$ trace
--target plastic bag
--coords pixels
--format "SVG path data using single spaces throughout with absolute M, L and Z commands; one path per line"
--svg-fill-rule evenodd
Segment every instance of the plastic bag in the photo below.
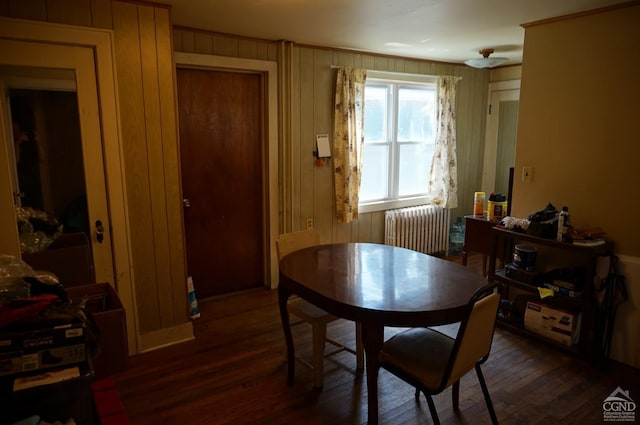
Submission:
M 32 295 L 32 284 L 34 279 L 40 284 L 52 287 L 59 286 L 59 279 L 52 273 L 44 271 L 36 271 L 26 263 L 17 257 L 4 254 L 0 254 L 0 306 L 16 300 L 27 298 Z M 46 291 L 36 291 L 40 293 Z

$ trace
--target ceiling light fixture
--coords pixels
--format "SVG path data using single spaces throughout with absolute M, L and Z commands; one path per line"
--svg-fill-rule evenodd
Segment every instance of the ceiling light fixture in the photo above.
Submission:
M 480 58 L 469 59 L 465 61 L 465 64 L 471 67 L 478 68 L 492 68 L 505 63 L 509 59 L 502 57 L 496 57 L 490 58 L 489 56 L 494 53 L 494 49 L 482 49 L 478 52 L 484 57 Z

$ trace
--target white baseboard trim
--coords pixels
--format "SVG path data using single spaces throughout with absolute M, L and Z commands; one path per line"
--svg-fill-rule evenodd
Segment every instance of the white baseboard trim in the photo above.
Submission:
M 195 339 L 192 323 L 189 322 L 184 324 L 175 326 L 170 328 L 166 328 L 139 335 L 139 353 L 142 353 L 173 345 Z

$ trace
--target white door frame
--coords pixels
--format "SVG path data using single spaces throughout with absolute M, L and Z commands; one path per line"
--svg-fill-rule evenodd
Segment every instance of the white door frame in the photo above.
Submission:
M 268 129 L 267 136 L 267 145 L 265 151 L 266 157 L 262 162 L 267 166 L 263 174 L 267 181 L 265 195 L 267 209 L 266 213 L 267 223 L 265 234 L 265 285 L 272 290 L 278 286 L 278 262 L 276 252 L 275 243 L 278 233 L 278 158 L 277 85 L 277 63 L 272 61 L 257 60 L 200 54 L 175 52 L 174 55 L 177 68 L 216 69 L 235 70 L 239 71 L 265 73 L 267 77 L 267 125 Z
M 138 328 L 131 254 L 130 239 L 123 159 L 123 151 L 119 117 L 118 98 L 115 69 L 113 32 L 105 29 L 78 27 L 53 23 L 7 18 L 0 18 L 0 38 L 33 42 L 45 45 L 67 45 L 92 48 L 95 65 L 103 152 L 107 183 L 109 188 L 107 195 L 109 207 L 111 237 L 113 249 L 113 268 L 114 282 L 110 282 L 117 290 L 126 312 L 129 353 L 134 354 L 138 352 Z M 1 202 L 0 217 L 0 239 L 4 239 L 5 233 L 12 236 L 16 225 L 13 203 Z M 2 178 L 10 171 L 6 163 L 0 165 L 0 199 L 11 199 L 10 186 L 7 179 Z M 16 254 L 16 243 L 11 242 L 6 246 L 0 245 L 0 250 Z M 0 122 L 0 137 L 6 134 L 2 118 Z

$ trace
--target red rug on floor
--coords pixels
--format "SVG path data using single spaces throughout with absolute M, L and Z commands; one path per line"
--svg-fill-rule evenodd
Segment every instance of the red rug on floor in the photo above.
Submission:
M 101 425 L 131 425 L 124 411 L 124 407 L 120 399 L 115 383 L 111 377 L 107 377 L 93 382 L 91 386 L 92 388 L 96 412 Z

